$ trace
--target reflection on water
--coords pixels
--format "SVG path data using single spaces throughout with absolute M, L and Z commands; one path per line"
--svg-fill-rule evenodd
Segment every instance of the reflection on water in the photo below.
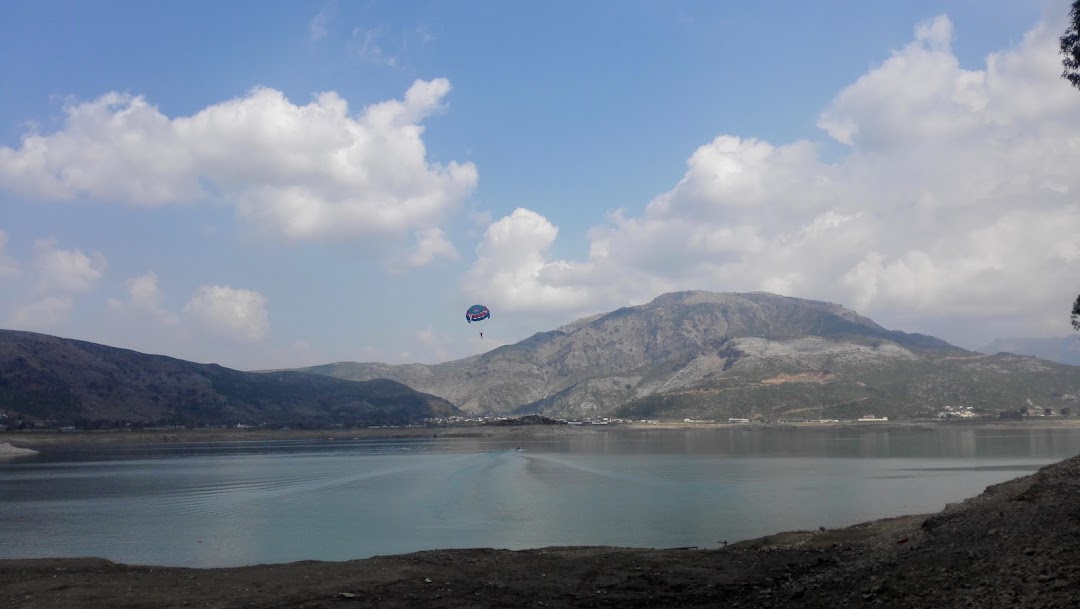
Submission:
M 341 560 L 435 548 L 483 547 L 524 548 L 551 545 L 610 545 L 644 547 L 706 547 L 790 529 L 840 526 L 887 516 L 938 511 L 946 504 L 976 495 L 987 486 L 1029 473 L 1041 466 L 1080 453 L 1080 429 L 981 429 L 877 430 L 739 429 L 619 431 L 508 442 L 479 438 L 221 443 L 66 449 L 0 463 L 0 557 L 100 556 L 127 563 L 197 566 L 223 566 L 312 559 Z

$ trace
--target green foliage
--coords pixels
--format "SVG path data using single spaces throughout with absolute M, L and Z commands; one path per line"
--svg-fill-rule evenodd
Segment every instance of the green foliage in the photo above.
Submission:
M 1063 57 L 1062 61 L 1064 69 L 1061 76 L 1067 80 L 1075 87 L 1080 89 L 1080 0 L 1075 0 L 1072 4 L 1067 28 L 1064 34 L 1060 39 L 1060 50 Z
M 1080 330 L 1080 296 L 1079 294 L 1073 304 L 1071 314 L 1071 321 L 1072 325 L 1075 330 Z

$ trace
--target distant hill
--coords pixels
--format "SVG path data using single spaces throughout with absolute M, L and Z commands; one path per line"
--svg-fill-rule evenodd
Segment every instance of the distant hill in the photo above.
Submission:
M 401 383 L 386 379 L 358 382 L 292 371 L 265 373 L 243 372 L 211 364 L 199 364 L 172 358 L 30 332 L 0 330 L 0 412 L 9 426 L 15 422 L 88 427 L 110 427 L 121 423 L 203 425 L 265 424 L 279 426 L 316 427 L 337 424 L 361 425 L 410 423 L 433 417 L 462 413 L 445 399 L 414 391 Z
M 646 305 L 627 307 L 581 320 L 480 355 L 435 365 L 340 362 L 300 370 L 355 380 L 389 378 L 452 401 L 467 412 L 531 414 L 574 418 L 611 416 L 671 419 L 781 418 L 796 419 L 857 416 L 867 414 L 903 417 L 932 413 L 946 406 L 971 406 L 989 411 L 1025 408 L 1075 408 L 1075 397 L 1080 391 L 1080 375 L 1076 369 L 1043 360 L 1012 355 L 989 356 L 965 350 L 933 337 L 890 330 L 837 304 L 763 293 L 716 293 L 695 291 L 664 294 Z
M 1005 352 L 1023 355 L 1027 355 L 1068 365 L 1080 366 L 1080 333 L 1064 337 L 1036 338 L 998 338 L 978 350 L 983 353 L 994 353 Z

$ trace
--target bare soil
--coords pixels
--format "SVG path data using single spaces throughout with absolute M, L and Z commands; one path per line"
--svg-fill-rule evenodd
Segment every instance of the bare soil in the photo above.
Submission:
M 433 551 L 344 562 L 304 562 L 217 569 L 168 568 L 116 564 L 99 558 L 0 560 L 0 606 L 15 609 L 66 609 L 81 607 L 166 608 L 171 607 L 260 608 L 415 608 L 589 607 L 598 608 L 712 607 L 813 608 L 866 607 L 925 608 L 1080 608 L 1080 457 L 1074 457 L 1025 477 L 988 488 L 983 494 L 934 514 L 887 519 L 835 530 L 785 532 L 712 550 L 686 549 L 651 550 L 602 547 L 557 547 L 520 551 L 484 549 Z

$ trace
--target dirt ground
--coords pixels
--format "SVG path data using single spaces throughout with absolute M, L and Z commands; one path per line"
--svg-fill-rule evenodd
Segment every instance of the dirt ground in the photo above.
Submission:
M 305 562 L 220 569 L 196 569 L 122 565 L 95 558 L 0 560 L 0 606 L 15 609 L 218 607 L 223 608 L 417 608 L 587 607 L 604 608 L 705 607 L 820 608 L 859 607 L 931 608 L 1080 608 L 1080 457 L 1074 457 L 1019 479 L 991 487 L 981 495 L 936 514 L 882 520 L 843 529 L 781 533 L 712 550 L 686 549 L 652 550 L 593 547 L 558 547 L 520 551 L 482 549 L 433 551 L 344 562 Z

